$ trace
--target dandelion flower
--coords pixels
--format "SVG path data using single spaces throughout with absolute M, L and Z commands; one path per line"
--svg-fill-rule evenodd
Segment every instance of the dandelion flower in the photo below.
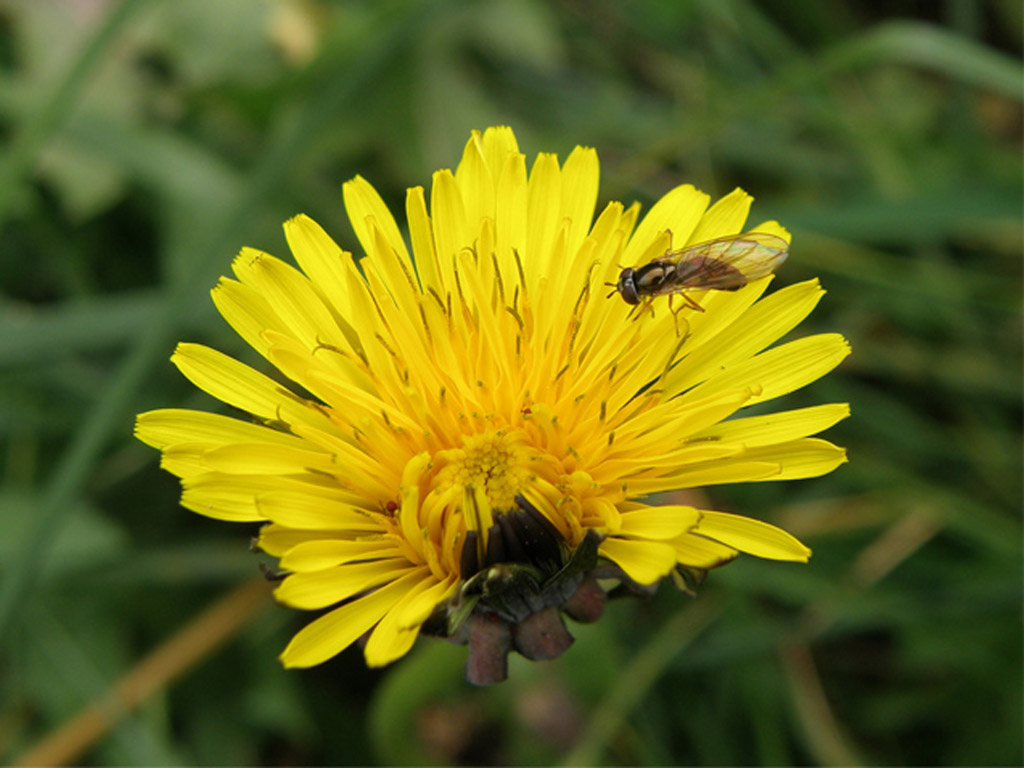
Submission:
M 469 641 L 467 676 L 477 683 L 501 680 L 510 648 L 534 659 L 553 658 L 571 643 L 561 612 L 583 621 L 597 619 L 605 600 L 598 575 L 641 589 L 675 573 L 698 574 L 742 554 L 805 562 L 811 551 L 786 532 L 758 520 L 689 506 L 644 503 L 652 494 L 726 483 L 790 480 L 826 474 L 846 460 L 844 450 L 813 436 L 849 415 L 846 403 L 750 416 L 742 410 L 805 386 L 834 368 L 850 351 L 842 336 L 824 333 L 775 345 L 811 311 L 824 293 L 815 279 L 763 296 L 771 275 L 737 289 L 696 292 L 687 306 L 669 312 L 666 298 L 653 299 L 645 313 L 606 292 L 625 265 L 642 265 L 676 248 L 749 231 L 790 240 L 787 230 L 771 221 L 744 229 L 752 197 L 738 189 L 712 205 L 707 195 L 686 184 L 670 191 L 639 221 L 639 206 L 612 202 L 594 219 L 599 174 L 596 151 L 578 146 L 561 166 L 553 154 L 538 154 L 530 170 L 510 128 L 493 128 L 471 135 L 456 171 L 435 172 L 428 202 L 423 187 L 408 189 L 405 212 L 410 242 L 374 188 L 360 176 L 344 185 L 344 203 L 365 257 L 358 262 L 309 218 L 299 215 L 284 225 L 298 269 L 268 254 L 244 248 L 211 294 L 222 317 L 290 383 L 285 384 L 206 346 L 181 342 L 171 360 L 193 384 L 252 419 L 187 410 L 161 409 L 138 416 L 137 437 L 162 452 L 162 467 L 181 478 L 183 507 L 220 520 L 261 524 L 257 546 L 279 560 L 282 577 L 275 594 L 281 604 L 323 613 L 297 633 L 280 656 L 287 667 L 319 665 L 363 637 L 366 663 L 381 666 L 402 657 L 424 632 Z

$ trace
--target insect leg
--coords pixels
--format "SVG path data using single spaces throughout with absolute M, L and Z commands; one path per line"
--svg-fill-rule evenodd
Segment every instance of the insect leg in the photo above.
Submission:
M 684 317 L 681 321 L 685 331 L 684 335 L 680 333 L 680 321 L 679 312 L 677 311 L 673 313 L 676 337 L 679 338 L 684 339 L 689 336 L 690 330 L 690 324 Z
M 635 314 L 634 320 L 640 320 L 645 313 L 649 312 L 653 315 L 653 302 L 646 296 L 641 302 L 633 306 L 627 315 L 627 317 L 631 316 Z
M 673 315 L 674 322 L 675 326 L 676 336 L 680 338 L 679 321 L 679 313 L 688 306 L 702 312 L 706 311 L 699 304 L 684 292 L 678 295 L 682 297 L 686 304 L 677 308 L 673 308 L 672 303 L 673 296 L 677 294 L 669 294 L 669 308 Z M 689 324 L 684 317 L 683 322 L 686 326 L 687 334 L 689 333 Z
M 690 307 L 698 311 L 703 312 L 705 311 L 703 307 L 699 304 L 691 297 L 687 293 L 683 292 L 680 294 Z
M 673 295 L 669 295 L 669 308 L 672 314 L 677 338 L 680 336 L 679 329 L 679 313 L 685 308 L 685 304 L 678 308 L 673 308 L 672 303 Z
M 673 234 L 671 228 L 665 228 L 664 233 L 668 235 L 669 244 L 666 249 L 664 256 L 667 256 L 673 252 L 672 242 L 673 238 Z

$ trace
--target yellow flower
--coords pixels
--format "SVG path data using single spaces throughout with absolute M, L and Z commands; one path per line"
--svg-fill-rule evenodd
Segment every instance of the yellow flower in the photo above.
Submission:
M 604 597 L 593 576 L 614 575 L 631 585 L 651 585 L 676 571 L 710 569 L 743 552 L 778 560 L 806 561 L 811 552 L 786 532 L 753 519 L 680 505 L 651 506 L 642 502 L 650 494 L 722 483 L 797 479 L 825 474 L 846 460 L 844 450 L 812 436 L 849 415 L 847 404 L 831 404 L 772 414 L 741 417 L 740 410 L 798 389 L 831 371 L 850 351 L 842 336 L 824 333 L 771 347 L 806 316 L 824 293 L 814 279 L 763 297 L 770 275 L 736 290 L 692 293 L 703 309 L 668 310 L 667 298 L 657 298 L 641 313 L 607 291 L 622 266 L 642 264 L 674 248 L 742 232 L 752 198 L 738 189 L 709 207 L 709 197 L 688 184 L 669 191 L 637 225 L 639 207 L 612 202 L 593 220 L 599 185 L 596 151 L 578 146 L 561 166 L 552 154 L 539 154 L 529 171 L 510 128 L 472 134 L 457 170 L 434 173 L 428 209 L 423 187 L 409 188 L 405 206 L 411 250 L 389 210 L 369 183 L 358 176 L 343 187 L 346 209 L 366 257 L 358 263 L 309 218 L 299 215 L 284 226 L 298 269 L 259 251 L 244 248 L 212 296 L 230 325 L 292 384 L 285 385 L 204 345 L 181 343 L 171 359 L 197 387 L 253 417 L 252 422 L 190 410 L 156 410 L 138 416 L 137 437 L 162 451 L 162 466 L 182 479 L 184 507 L 216 519 L 263 523 L 258 546 L 281 561 L 277 600 L 302 610 L 330 609 L 298 633 L 281 655 L 286 667 L 323 663 L 368 632 L 364 653 L 369 665 L 384 665 L 406 654 L 422 629 L 470 638 L 470 678 L 483 683 L 501 678 L 509 645 L 534 658 L 552 657 L 568 644 L 559 609 L 585 620 L 597 618 Z M 780 224 L 766 221 L 749 230 L 790 239 Z

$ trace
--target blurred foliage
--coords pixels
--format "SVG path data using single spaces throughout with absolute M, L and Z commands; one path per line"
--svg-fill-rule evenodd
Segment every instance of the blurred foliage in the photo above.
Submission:
M 368 1 L 300 0 L 0 0 L 0 755 L 11 761 L 42 742 L 65 760 L 95 764 L 549 764 L 1021 764 L 1021 6 L 1018 0 L 866 3 L 805 0 L 585 0 Z M 340 183 L 358 173 L 370 179 L 393 209 L 402 212 L 404 189 L 457 162 L 470 129 L 510 123 L 527 154 L 595 145 L 603 163 L 601 198 L 650 203 L 677 183 L 690 182 L 717 196 L 739 184 L 758 196 L 754 219 L 778 218 L 795 232 L 783 284 L 818 275 L 830 292 L 801 332 L 840 330 L 855 352 L 837 373 L 788 398 L 785 406 L 849 400 L 854 416 L 828 435 L 850 450 L 851 464 L 820 480 L 711 489 L 714 505 L 782 523 L 816 549 L 809 567 L 742 560 L 711 574 L 696 602 L 665 588 L 648 602 L 616 603 L 596 625 L 572 627 L 577 644 L 557 662 L 533 665 L 515 657 L 508 684 L 475 690 L 461 679 L 464 650 L 433 640 L 387 670 L 366 670 L 356 649 L 314 670 L 285 672 L 274 657 L 306 617 L 261 601 L 232 620 L 219 601 L 256 572 L 242 528 L 197 518 L 177 507 L 178 485 L 130 435 L 133 413 L 159 406 L 216 408 L 166 363 L 176 339 L 200 341 L 253 360 L 214 311 L 207 292 L 243 244 L 286 256 L 281 221 L 305 211 L 349 248 L 356 242 L 341 205 Z M 118 683 L 141 693 L 138 709 L 85 709 Z M 100 712 L 99 727 L 79 743 L 59 726 L 81 712 Z M 196 640 L 217 634 L 229 640 L 204 658 Z

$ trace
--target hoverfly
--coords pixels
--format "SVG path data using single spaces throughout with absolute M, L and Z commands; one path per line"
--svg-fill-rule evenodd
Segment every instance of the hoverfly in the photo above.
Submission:
M 775 271 L 787 259 L 789 243 L 777 235 L 759 232 L 752 232 L 707 241 L 676 250 L 672 250 L 642 266 L 623 268 L 616 284 L 608 297 L 618 292 L 628 304 L 637 305 L 663 295 L 669 295 L 670 309 L 672 296 L 680 295 L 687 305 L 698 311 L 705 311 L 687 292 L 693 290 L 721 290 L 734 291 Z

